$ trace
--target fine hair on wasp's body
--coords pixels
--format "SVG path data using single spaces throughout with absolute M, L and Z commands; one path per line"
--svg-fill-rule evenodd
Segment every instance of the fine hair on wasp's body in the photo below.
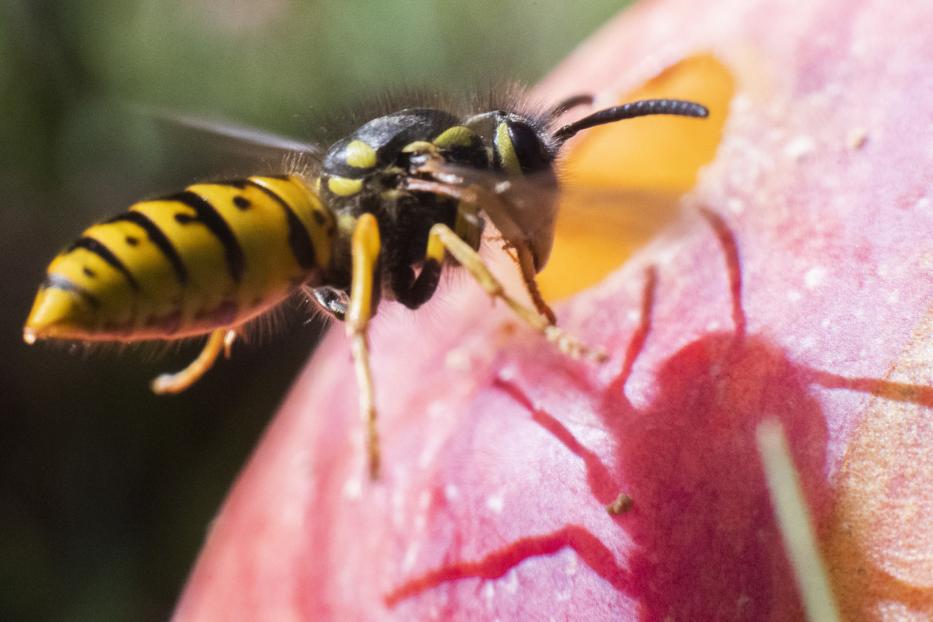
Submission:
M 269 145 L 285 144 L 284 150 L 295 153 L 289 175 L 263 175 L 194 184 L 180 192 L 136 203 L 121 214 L 90 227 L 51 262 L 23 330 L 27 344 L 40 339 L 107 341 L 171 340 L 207 334 L 207 342 L 198 357 L 182 371 L 157 377 L 152 386 L 158 394 L 184 391 L 209 369 L 223 350 L 228 353 L 244 324 L 269 312 L 297 290 L 310 290 L 312 300 L 329 315 L 346 322 L 359 387 L 360 409 L 366 423 L 370 473 L 376 477 L 380 459 L 366 329 L 382 298 L 394 300 L 414 310 L 434 295 L 444 266 L 459 263 L 492 297 L 500 299 L 525 323 L 572 357 L 600 360 L 605 357 L 556 327 L 554 314 L 539 293 L 534 277 L 546 264 L 554 235 L 554 193 L 531 193 L 528 187 L 556 189 L 555 161 L 564 143 L 578 132 L 594 126 L 646 115 L 708 116 L 704 106 L 680 100 L 643 100 L 600 110 L 554 130 L 553 121 L 572 108 L 593 103 L 585 94 L 564 101 L 541 115 L 505 106 L 469 114 L 440 107 L 402 108 L 372 119 L 333 143 L 321 158 L 315 147 L 269 137 Z M 497 228 L 519 266 L 533 309 L 507 293 L 477 253 L 487 219 Z M 232 133 L 263 143 L 261 132 L 239 129 Z

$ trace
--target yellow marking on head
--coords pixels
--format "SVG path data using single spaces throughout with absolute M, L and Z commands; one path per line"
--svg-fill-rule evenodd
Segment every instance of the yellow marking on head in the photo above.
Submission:
M 432 142 L 437 146 L 443 148 L 448 148 L 458 146 L 470 146 L 476 139 L 476 134 L 470 129 L 461 125 L 457 125 L 449 128 L 436 137 Z
M 403 153 L 407 153 L 426 152 L 430 153 L 435 151 L 435 145 L 430 142 L 422 140 L 414 141 L 404 146 L 401 151 Z
M 353 140 L 346 145 L 345 150 L 346 155 L 345 160 L 349 166 L 359 169 L 370 169 L 376 166 L 377 160 L 377 156 L 376 152 L 371 146 L 360 140 Z
M 522 174 L 521 165 L 510 136 L 507 124 L 503 122 L 498 125 L 496 132 L 496 146 L 500 159 L 501 166 L 509 176 L 519 176 Z
M 332 176 L 327 179 L 328 189 L 334 194 L 339 196 L 346 197 L 359 193 L 362 189 L 363 183 L 363 179 L 353 179 L 336 176 Z

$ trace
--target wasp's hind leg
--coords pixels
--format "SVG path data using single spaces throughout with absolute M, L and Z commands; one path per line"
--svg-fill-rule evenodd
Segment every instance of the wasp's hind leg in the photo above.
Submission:
M 380 455 L 374 392 L 370 362 L 367 330 L 369 321 L 373 314 L 379 283 L 378 263 L 381 245 L 377 219 L 371 214 L 362 214 L 356 223 L 352 238 L 352 281 L 349 305 L 346 314 L 346 326 L 351 345 L 358 385 L 360 411 L 366 426 L 367 446 L 370 476 L 373 480 L 378 477 L 380 465 Z
M 236 337 L 236 332 L 231 329 L 219 329 L 211 332 L 200 354 L 185 368 L 179 372 L 163 374 L 155 378 L 151 384 L 151 389 L 158 394 L 172 394 L 184 391 L 202 377 L 212 366 L 222 351 L 229 355 L 232 344 Z
M 481 256 L 446 225 L 440 223 L 434 225 L 429 233 L 428 257 L 442 256 L 445 249 L 465 268 L 488 294 L 504 301 L 515 314 L 525 323 L 541 333 L 564 353 L 574 358 L 586 358 L 600 362 L 607 358 L 605 353 L 600 350 L 592 349 L 559 328 L 533 309 L 526 306 L 507 293 L 482 260 Z

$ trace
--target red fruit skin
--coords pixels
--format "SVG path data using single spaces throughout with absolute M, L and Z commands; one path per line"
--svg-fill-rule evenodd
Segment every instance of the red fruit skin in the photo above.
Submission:
M 688 197 L 694 208 L 603 282 L 557 306 L 560 325 L 612 355 L 602 367 L 569 361 L 487 299 L 466 277 L 454 279 L 428 311 L 413 314 L 384 304 L 371 334 L 384 457 L 382 480 L 368 481 L 349 348 L 339 329 L 329 336 L 295 386 L 217 517 L 178 607 L 175 620 L 620 620 L 789 620 L 804 615 L 777 529 L 755 444 L 755 425 L 776 417 L 785 429 L 842 612 L 849 619 L 890 619 L 933 612 L 933 243 L 933 45 L 933 5 L 923 2 L 879 3 L 716 0 L 703 5 L 670 1 L 640 5 L 606 27 L 565 62 L 538 91 L 549 100 L 589 89 L 616 99 L 662 69 L 694 53 L 713 52 L 731 71 L 738 85 L 717 156 Z M 613 516 L 604 508 L 623 492 L 634 501 L 630 511 Z

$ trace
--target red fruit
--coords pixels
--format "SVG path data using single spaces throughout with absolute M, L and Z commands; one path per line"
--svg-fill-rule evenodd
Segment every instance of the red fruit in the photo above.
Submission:
M 381 482 L 368 482 L 352 371 L 344 336 L 336 330 L 319 350 L 240 478 L 215 523 L 177 611 L 177 620 L 670 619 L 792 620 L 804 615 L 764 482 L 754 429 L 765 418 L 778 418 L 786 432 L 842 614 L 849 619 L 887 619 L 933 611 L 933 202 L 933 76 L 933 5 L 917 1 L 890 6 L 827 0 L 807 4 L 716 0 L 711 3 L 655 2 L 626 13 L 573 55 L 537 92 L 549 100 L 590 89 L 619 101 L 640 82 L 692 55 L 638 92 L 693 98 L 712 106 L 711 121 L 638 120 L 594 130 L 574 145 L 567 166 L 587 183 L 679 191 L 689 186 L 698 165 L 709 159 L 682 215 L 668 209 L 632 237 L 604 227 L 600 238 L 584 237 L 565 221 L 544 279 L 546 292 L 568 293 L 594 281 L 623 256 L 649 242 L 599 283 L 557 306 L 561 325 L 612 354 L 603 367 L 570 361 L 496 307 L 464 277 L 426 311 L 413 316 L 384 304 L 371 338 L 385 462 Z M 622 493 L 632 500 L 630 510 L 612 514 L 606 510 Z

